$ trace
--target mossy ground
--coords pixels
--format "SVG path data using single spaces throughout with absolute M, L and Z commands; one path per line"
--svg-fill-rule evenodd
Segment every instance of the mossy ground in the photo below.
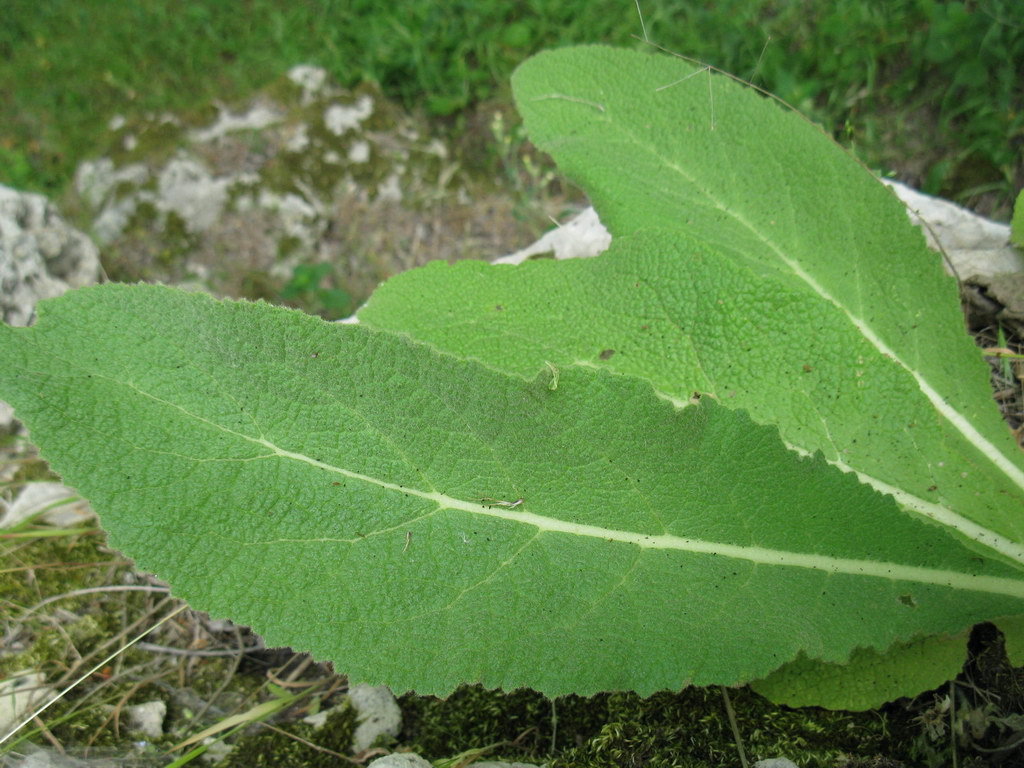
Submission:
M 547 763 L 548 768 L 646 766 L 685 766 L 689 768 L 738 764 L 738 753 L 720 690 L 693 688 L 676 693 L 662 692 L 644 700 L 633 693 L 604 694 L 589 698 L 565 696 L 553 702 L 534 692 L 524 690 L 508 694 L 463 687 L 445 701 L 403 696 L 401 703 L 406 722 L 403 737 L 417 753 L 435 760 L 471 746 L 496 745 L 487 758 Z M 893 717 L 817 710 L 790 710 L 773 705 L 745 688 L 730 692 L 730 699 L 736 711 L 745 751 L 752 760 L 786 755 L 800 765 L 834 765 L 850 756 L 867 759 L 906 752 L 905 744 L 892 731 Z

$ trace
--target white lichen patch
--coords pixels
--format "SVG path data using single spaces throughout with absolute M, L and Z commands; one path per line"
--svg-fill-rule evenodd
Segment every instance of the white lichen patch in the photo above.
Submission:
M 284 146 L 287 151 L 295 153 L 299 153 L 307 150 L 310 146 L 311 142 L 307 125 L 303 123 L 299 123 L 293 127 L 291 131 L 286 135 Z
M 322 68 L 306 65 L 299 65 L 292 68 L 287 74 L 288 79 L 302 89 L 302 105 L 307 106 L 313 102 L 323 89 L 327 80 L 327 72 Z
M 400 202 L 403 197 L 399 173 L 390 173 L 379 186 L 377 190 L 376 201 Z
M 358 164 L 367 162 L 370 157 L 370 146 L 368 142 L 363 140 L 359 140 L 352 143 L 349 149 L 348 158 L 350 162 Z
M 199 142 L 209 142 L 221 138 L 230 133 L 242 131 L 258 131 L 282 121 L 283 117 L 282 113 L 277 109 L 262 103 L 257 103 L 244 113 L 234 114 L 223 107 L 219 108 L 219 114 L 217 120 L 211 125 L 204 128 L 191 131 L 190 135 L 193 140 Z
M 198 233 L 210 229 L 220 217 L 228 196 L 228 188 L 233 180 L 213 178 L 208 170 L 192 158 L 182 155 L 173 159 L 160 173 L 157 184 L 158 192 L 157 207 L 164 212 L 173 212 L 183 221 L 188 231 Z
M 339 104 L 332 104 L 328 106 L 324 114 L 324 124 L 326 129 L 335 136 L 340 136 L 346 132 L 357 128 L 361 122 L 368 118 L 373 113 L 373 101 L 369 96 L 364 94 L 357 101 L 354 105 L 346 106 Z
M 312 248 L 318 238 L 322 224 L 316 207 L 308 201 L 294 194 L 281 195 L 268 190 L 261 190 L 258 199 L 259 208 L 277 213 L 281 228 L 286 236 L 296 239 L 307 248 Z
M 91 207 L 98 208 L 107 202 L 108 196 L 113 188 L 122 184 L 130 186 L 141 187 L 149 180 L 149 170 L 143 164 L 132 164 L 117 169 L 110 158 L 103 157 L 96 160 L 83 162 L 76 171 L 74 185 L 77 192 Z

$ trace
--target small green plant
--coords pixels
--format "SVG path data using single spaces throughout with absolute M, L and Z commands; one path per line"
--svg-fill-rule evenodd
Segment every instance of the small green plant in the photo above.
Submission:
M 337 662 L 351 678 L 444 695 L 463 682 L 556 695 L 747 683 L 776 701 L 862 710 L 953 677 L 964 661 L 966 631 L 978 621 L 996 622 L 1014 659 L 1024 657 L 1024 462 L 991 397 L 985 364 L 963 329 L 956 288 L 892 194 L 812 124 L 715 72 L 669 57 L 592 46 L 542 53 L 519 68 L 512 85 L 529 134 L 592 198 L 615 239 L 601 257 L 497 267 L 478 262 L 436 263 L 392 278 L 373 295 L 352 326 L 262 304 L 223 302 L 162 287 L 109 285 L 76 291 L 42 305 L 32 329 L 0 328 L 0 388 L 55 469 L 99 510 L 111 544 L 172 584 L 193 607 L 250 624 L 272 644 L 289 645 Z
M 339 319 L 348 315 L 354 309 L 351 296 L 344 290 L 324 284 L 333 282 L 333 267 L 330 263 L 322 262 L 315 264 L 299 264 L 294 269 L 291 279 L 281 290 L 279 296 L 282 301 L 290 305 L 300 307 L 312 314 L 318 314 L 329 320 Z
M 511 128 L 506 125 L 506 119 L 502 111 L 495 111 L 489 127 L 503 172 L 508 183 L 508 187 L 517 198 L 521 208 L 536 207 L 536 200 L 546 198 L 548 188 L 558 178 L 554 168 L 542 166 L 527 148 L 528 142 L 525 130 L 521 123 L 514 124 Z

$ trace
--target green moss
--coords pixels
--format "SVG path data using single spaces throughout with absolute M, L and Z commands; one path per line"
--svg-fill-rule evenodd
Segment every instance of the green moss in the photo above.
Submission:
M 588 698 L 566 696 L 552 702 L 535 692 L 523 690 L 507 694 L 475 687 L 462 687 L 446 700 L 408 695 L 400 699 L 405 725 L 400 740 L 428 759 L 440 759 L 469 749 L 498 745 L 487 758 L 547 763 L 550 768 L 619 768 L 632 766 L 701 768 L 738 763 L 737 749 L 718 689 L 690 688 L 678 693 L 663 692 L 645 699 L 631 693 L 603 694 Z M 908 753 L 910 741 L 894 736 L 892 717 L 875 712 L 855 714 L 814 709 L 791 710 L 775 706 L 745 688 L 730 692 L 747 755 L 753 760 L 786 756 L 801 766 L 830 765 L 852 758 L 871 761 L 882 756 Z M 905 733 L 912 720 L 906 715 L 901 722 Z
M 0 561 L 10 565 L 0 570 L 0 594 L 4 596 L 3 609 L 9 617 L 12 647 L 23 646 L 21 652 L 0 654 L 0 677 L 24 669 L 39 669 L 49 676 L 58 675 L 67 668 L 69 641 L 83 654 L 123 630 L 121 610 L 141 610 L 147 597 L 142 593 L 120 593 L 115 598 L 119 610 L 106 610 L 101 607 L 110 596 L 104 593 L 72 594 L 79 590 L 117 579 L 118 570 L 127 570 L 127 566 L 111 566 L 111 553 L 104 546 L 104 536 L 91 534 L 20 539 L 10 546 L 0 546 Z M 70 595 L 50 605 L 61 610 L 60 624 L 48 618 L 50 609 L 31 610 L 44 599 L 62 595 Z M 75 567 L 59 567 L 67 562 Z M 79 618 L 68 621 L 73 614 Z
M 293 81 L 286 75 L 281 75 L 262 88 L 261 92 L 271 100 L 283 106 L 289 112 L 300 108 L 304 91 L 302 87 Z
M 0 570 L 0 591 L 8 608 L 15 606 L 26 609 L 48 596 L 61 594 L 92 583 L 95 571 L 84 566 L 93 563 L 107 563 L 111 555 L 102 549 L 103 537 L 96 535 L 70 536 L 42 537 L 21 542 L 16 549 L 5 546 L 0 549 L 0 557 L 7 566 Z M 69 599 L 61 605 L 72 611 L 96 597 L 88 595 Z M 52 567 L 62 563 L 73 563 L 80 566 L 76 569 Z
M 303 245 L 303 241 L 298 237 L 290 235 L 285 235 L 278 240 L 277 247 L 277 260 L 283 260 L 296 253 Z
M 233 211 L 238 210 L 238 201 L 243 198 L 251 196 L 258 192 L 259 184 L 246 178 L 234 180 L 228 187 L 225 209 Z
M 149 115 L 143 118 L 134 118 L 111 136 L 103 154 L 112 160 L 117 168 L 136 162 L 143 162 L 152 167 L 158 167 L 170 159 L 183 144 L 185 137 L 185 129 L 180 119 L 168 120 L 158 115 Z M 126 147 L 124 138 L 131 135 L 134 139 L 133 145 L 130 149 Z
M 160 214 L 154 203 L 146 200 L 139 200 L 136 204 L 127 226 L 127 231 L 148 231 L 158 219 Z
M 462 686 L 445 699 L 408 694 L 398 699 L 403 716 L 403 730 L 398 740 L 428 760 L 449 757 L 468 749 L 485 747 L 500 742 L 511 742 L 530 730 L 516 748 L 503 748 L 498 753 L 488 755 L 488 759 L 514 759 L 530 762 L 550 748 L 551 702 L 541 694 L 524 689 L 508 693 L 487 690 L 477 686 Z
M 284 733 L 257 726 L 238 741 L 230 754 L 217 764 L 217 768 L 288 768 L 351 766 L 352 762 L 314 748 L 297 739 L 303 739 L 321 748 L 344 755 L 350 755 L 353 736 L 357 723 L 355 710 L 345 706 L 330 714 L 322 728 L 316 729 L 306 723 L 298 722 L 277 725 Z

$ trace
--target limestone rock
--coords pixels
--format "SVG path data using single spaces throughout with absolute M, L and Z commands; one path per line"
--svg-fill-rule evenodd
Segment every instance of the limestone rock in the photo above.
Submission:
M 45 685 L 45 676 L 38 671 L 26 670 L 13 673 L 0 683 L 0 734 L 6 734 L 35 708 L 55 696 L 55 690 Z
M 934 250 L 944 251 L 952 264 L 947 267 L 963 281 L 986 283 L 997 275 L 1024 271 L 1024 256 L 1010 245 L 1010 227 L 984 218 L 949 201 L 929 196 L 898 182 L 883 179 L 906 206 L 911 221 L 922 228 L 927 242 Z
M 754 768 L 798 768 L 798 766 L 791 760 L 787 758 L 770 758 L 757 761 L 754 765 Z
M 987 280 L 997 275 L 1024 272 L 1024 255 L 1010 245 L 1010 228 L 1006 225 L 990 221 L 948 201 L 926 195 L 898 182 L 883 180 L 907 207 L 911 221 L 922 228 L 929 246 L 936 250 L 945 250 L 961 280 Z M 516 264 L 539 255 L 550 254 L 557 259 L 595 256 L 609 248 L 611 237 L 591 206 L 557 228 L 548 232 L 531 245 L 512 254 L 493 260 L 495 264 Z
M 155 740 L 163 736 L 163 725 L 167 710 L 166 703 L 161 699 L 130 706 L 127 710 L 130 727 L 135 730 L 141 731 L 148 739 Z
M 426 125 L 386 101 L 373 85 L 349 91 L 338 87 L 323 69 L 300 65 L 241 105 L 214 104 L 189 119 L 166 115 L 112 122 L 106 156 L 80 164 L 65 205 L 82 212 L 103 252 L 110 278 L 124 282 L 142 280 L 197 287 L 222 295 L 282 301 L 304 265 L 330 264 L 316 288 L 338 305 L 336 317 L 349 312 L 385 277 L 432 259 L 490 258 L 501 253 L 504 243 L 527 239 L 528 229 L 515 215 L 515 202 L 497 191 L 480 194 L 445 144 L 430 136 Z
M 54 206 L 41 195 L 22 192 L 0 185 L 0 306 L 3 322 L 21 327 L 28 324 L 39 300 L 59 295 L 71 288 L 92 284 L 100 278 L 100 267 L 97 249 L 86 235 L 67 224 Z
M 363 683 L 355 686 L 349 691 L 349 701 L 358 714 L 359 723 L 353 737 L 353 751 L 358 753 L 369 748 L 382 736 L 392 738 L 396 737 L 401 729 L 401 712 L 393 693 L 385 686 L 373 686 Z
M 595 256 L 607 249 L 611 242 L 611 236 L 600 221 L 594 207 L 588 207 L 570 220 L 545 234 L 533 244 L 513 254 L 495 259 L 492 264 L 518 264 L 528 259 L 550 254 L 556 259 L 560 259 Z
M 352 752 L 358 753 L 368 749 L 383 736 L 387 740 L 396 738 L 401 729 L 401 712 L 393 693 L 385 686 L 372 686 L 361 682 L 350 689 L 347 699 L 340 705 L 329 710 L 324 710 L 302 719 L 317 728 L 322 727 L 332 712 L 350 706 L 356 711 L 358 724 L 353 735 Z
M 368 764 L 368 768 L 433 768 L 432 764 L 420 756 L 414 753 L 394 753 L 376 759 Z

